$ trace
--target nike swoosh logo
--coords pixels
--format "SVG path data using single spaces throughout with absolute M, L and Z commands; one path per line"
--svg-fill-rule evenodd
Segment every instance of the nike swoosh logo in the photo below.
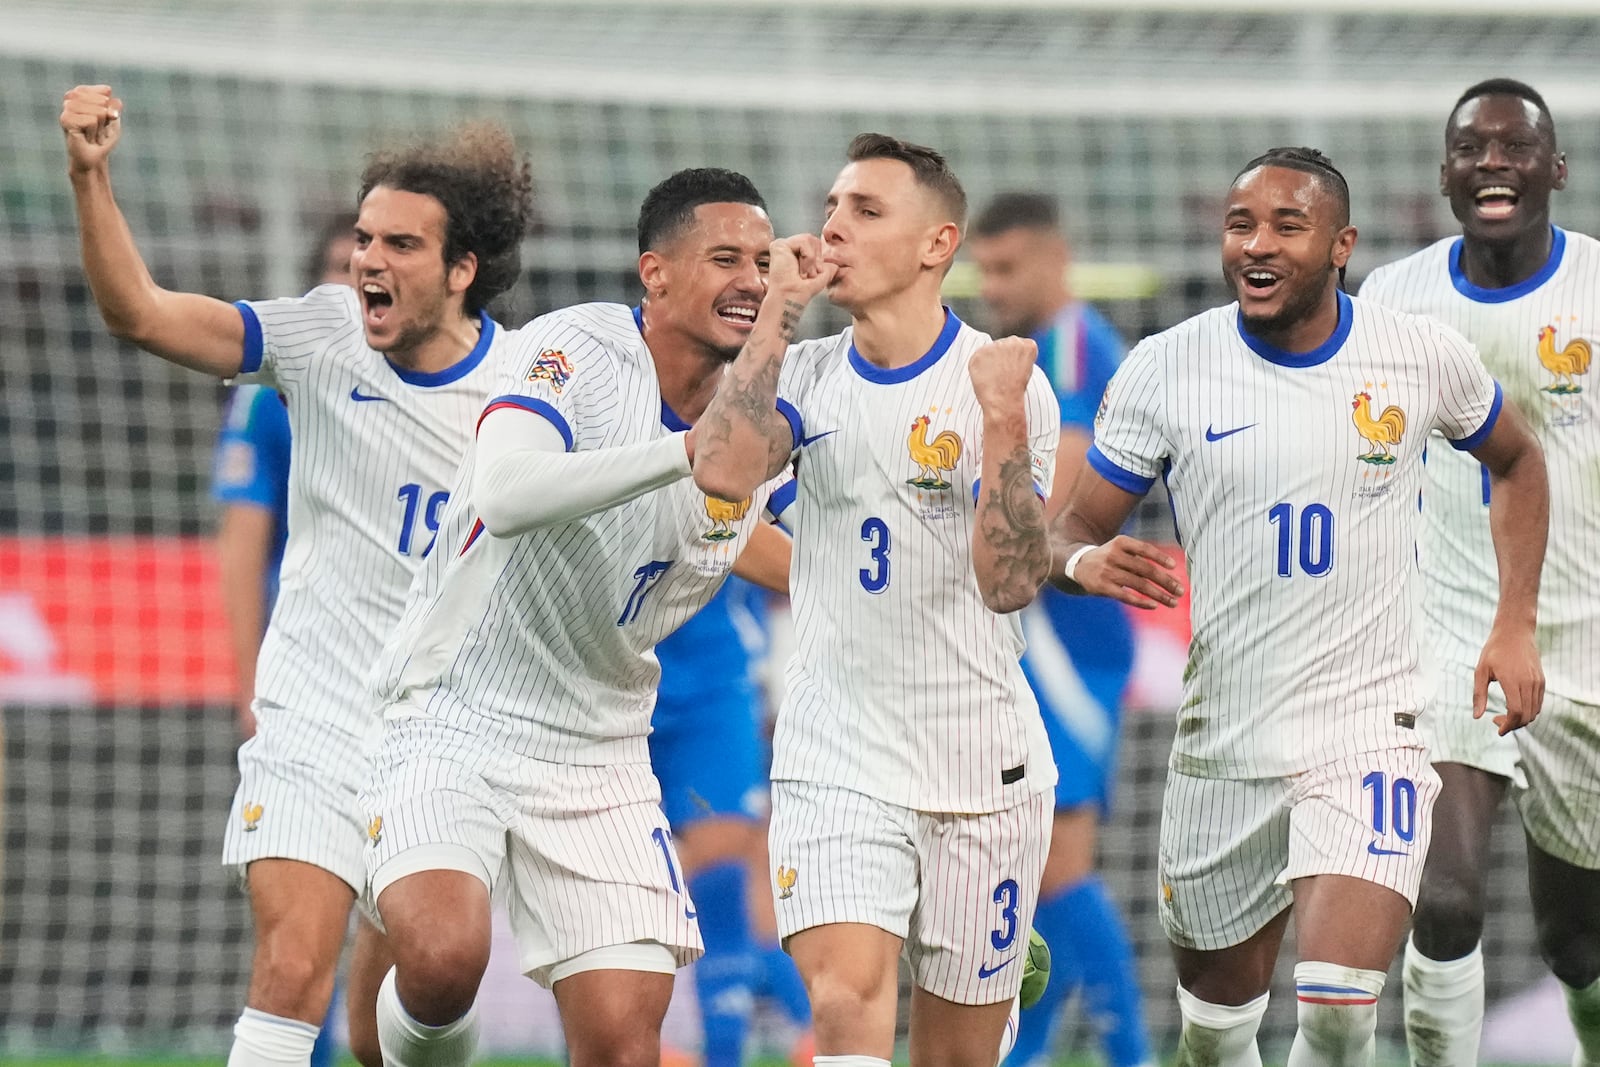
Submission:
M 1247 425 L 1219 432 L 1215 431 L 1208 425 L 1204 435 L 1207 442 L 1215 442 L 1244 431 L 1254 427 L 1257 424 L 1249 424 Z
M 1367 846 L 1367 851 L 1374 856 L 1409 856 L 1409 850 L 1393 850 L 1379 847 L 1375 841 L 1370 841 Z
M 361 393 L 358 386 L 352 388 L 350 395 L 350 399 L 357 402 L 383 401 L 388 398 L 378 395 L 369 395 Z
M 1014 961 L 1017 957 L 1014 955 L 992 967 L 985 965 L 980 965 L 977 975 L 980 980 L 990 977 L 1004 968 Z
M 803 447 L 823 438 L 838 432 L 837 430 L 829 430 L 802 438 L 799 444 Z

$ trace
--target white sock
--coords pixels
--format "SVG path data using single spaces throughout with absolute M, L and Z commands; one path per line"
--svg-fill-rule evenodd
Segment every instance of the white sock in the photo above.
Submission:
M 1269 994 L 1265 993 L 1242 1006 L 1217 1005 L 1201 1000 L 1180 986 L 1177 995 L 1183 1022 L 1175 1065 L 1181 1067 L 1260 1067 L 1262 1062 L 1256 1039 L 1257 1031 L 1268 1004 Z
M 1000 1042 L 997 1064 L 1003 1063 L 1014 1047 L 1017 1040 L 1020 1022 L 1020 997 L 1013 999 L 1010 1010 Z
M 862 1055 L 813 1055 L 813 1067 L 891 1067 L 890 1061 L 885 1059 Z
M 1579 990 L 1561 983 L 1568 1007 L 1568 1012 L 1578 1039 L 1578 1045 L 1572 1062 L 1574 1067 L 1600 1067 L 1600 979 Z
M 396 970 L 391 968 L 380 985 L 376 1013 L 379 1042 L 385 1067 L 463 1067 L 468 1064 L 477 1046 L 479 1034 L 475 1006 L 459 1019 L 438 1027 L 421 1024 L 409 1014 L 399 999 L 396 988 Z
M 1288 1067 L 1371 1067 L 1375 1059 L 1375 1038 L 1378 998 L 1386 979 L 1385 972 L 1345 967 L 1321 961 L 1303 961 L 1295 967 L 1298 1027 L 1288 1058 Z
M 273 1015 L 246 1007 L 234 1027 L 234 1040 L 227 1062 L 227 1067 L 307 1067 L 320 1029 L 317 1025 Z
M 1412 1067 L 1476 1067 L 1485 1008 L 1484 962 L 1480 943 L 1470 954 L 1453 961 L 1436 961 L 1424 955 L 1408 937 L 1402 970 L 1405 1032 Z

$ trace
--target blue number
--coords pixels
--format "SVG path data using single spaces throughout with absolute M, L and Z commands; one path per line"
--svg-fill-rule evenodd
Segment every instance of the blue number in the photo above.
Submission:
M 1017 912 L 1019 893 L 1018 882 L 1007 878 L 996 886 L 993 893 L 993 901 L 1001 906 L 1001 917 L 1003 925 L 991 932 L 991 943 L 994 949 L 1001 951 L 1005 950 L 1015 941 L 1017 934 Z
M 1302 509 L 1298 531 L 1299 540 L 1298 561 L 1302 571 L 1310 577 L 1321 577 L 1330 572 L 1334 563 L 1333 542 L 1334 513 L 1325 505 L 1315 502 Z M 1290 577 L 1293 572 L 1295 525 L 1293 520 L 1294 510 L 1292 505 L 1280 502 L 1269 509 L 1269 522 L 1277 527 L 1276 572 L 1279 577 Z
M 409 555 L 414 524 L 423 488 L 418 484 L 412 483 L 400 487 L 397 499 L 405 501 L 405 511 L 402 521 L 398 544 L 398 550 L 401 555 Z
M 421 506 L 423 487 L 415 482 L 400 487 L 397 498 L 405 504 L 397 546 L 400 555 L 410 555 L 414 537 L 416 521 L 420 510 L 426 528 L 432 535 L 420 554 L 425 558 L 432 549 L 438 530 L 442 510 L 449 498 L 449 491 L 437 491 L 429 497 L 425 507 Z
M 1490 506 L 1491 500 L 1491 479 L 1487 466 L 1480 463 L 1481 489 L 1481 499 L 1484 506 Z
M 1380 835 L 1387 833 L 1386 824 L 1401 841 L 1409 843 L 1414 840 L 1416 827 L 1417 791 L 1413 781 L 1403 777 L 1395 779 L 1390 790 L 1385 790 L 1386 774 L 1380 771 L 1375 771 L 1366 775 L 1362 781 L 1363 789 L 1372 792 L 1372 827 Z M 1392 824 L 1386 823 L 1386 814 L 1392 815 Z M 1388 803 L 1388 812 L 1386 813 L 1386 798 Z
M 633 574 L 636 583 L 628 598 L 623 611 L 617 620 L 616 625 L 623 626 L 637 617 L 646 596 L 655 583 L 671 566 L 672 561 L 651 561 L 635 570 Z
M 424 522 L 431 536 L 427 545 L 423 550 L 422 557 L 426 558 L 430 552 L 436 540 L 443 508 L 448 502 L 450 494 L 448 490 L 442 490 L 434 493 L 429 499 L 424 512 Z
M 670 833 L 667 829 L 658 827 L 652 831 L 652 837 L 660 848 L 665 862 L 672 890 L 681 896 L 682 890 L 673 860 L 670 844 Z M 689 919 L 696 919 L 696 913 L 693 909 L 690 902 L 685 902 L 685 917 Z
M 874 568 L 861 568 L 859 572 L 860 581 L 864 589 L 871 594 L 882 593 L 889 583 L 890 532 L 884 521 L 877 517 L 869 517 L 862 523 L 860 539 L 872 545 L 869 555 L 875 564 Z

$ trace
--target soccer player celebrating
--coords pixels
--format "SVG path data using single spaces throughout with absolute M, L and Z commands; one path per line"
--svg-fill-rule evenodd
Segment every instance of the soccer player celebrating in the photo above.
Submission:
M 1098 823 L 1111 806 L 1123 698 L 1133 666 L 1134 641 L 1126 606 L 1111 600 L 1068 596 L 1048 586 L 1021 615 L 1027 650 L 1021 663 L 1040 705 L 1058 772 L 1052 833 L 1033 925 L 1052 947 L 1054 979 L 1034 1011 L 1023 1017 L 1012 1060 L 1026 1067 L 1048 1057 L 1050 1039 L 1073 991 L 1082 990 L 1084 1011 L 1112 1067 L 1140 1067 L 1151 1060 L 1135 958 L 1122 915 L 1094 869 Z M 1038 364 L 1054 388 L 1061 410 L 1061 435 L 1048 511 L 1053 516 L 1066 502 L 1090 444 L 1094 413 L 1127 348 L 1113 326 L 1090 305 L 1074 298 L 1066 277 L 1071 252 L 1053 199 L 1041 193 L 1015 192 L 998 195 L 973 221 L 970 248 L 982 278 L 981 294 L 1000 331 L 1031 337 L 1039 347 Z
M 1503 685 L 1507 705 L 1496 721 L 1505 732 L 1529 722 L 1539 709 L 1543 685 L 1533 634 L 1548 498 L 1541 448 L 1468 342 L 1444 326 L 1344 295 L 1338 282 L 1356 242 L 1345 180 L 1321 152 L 1292 148 L 1271 150 L 1243 168 L 1228 192 L 1222 246 L 1223 272 L 1238 302 L 1201 314 L 1136 346 L 1107 389 L 1085 473 L 1052 531 L 1059 582 L 1139 606 L 1173 602 L 1180 588 L 1160 550 L 1115 533 L 1158 475 L 1167 479 L 1193 582 L 1193 636 L 1165 796 L 1160 849 L 1160 914 L 1176 958 L 1182 1023 L 1179 1064 L 1259 1065 L 1255 1036 L 1292 904 L 1300 959 L 1295 968 L 1299 1026 L 1289 1065 L 1372 1064 L 1377 998 L 1416 897 L 1439 783 L 1414 725 L 1426 698 L 1414 557 L 1423 448 L 1434 430 L 1484 463 L 1493 487 L 1491 523 L 1499 574 L 1499 611 L 1478 660 L 1474 702 L 1481 713 L 1490 679 Z
M 1058 405 L 1027 340 L 988 341 L 940 305 L 939 288 L 960 243 L 966 194 L 938 152 L 881 135 L 855 138 L 827 200 L 822 239 L 805 235 L 774 244 L 770 294 L 752 335 L 701 421 L 695 480 L 712 496 L 736 499 L 784 467 L 797 445 L 772 405 L 779 394 L 799 408 L 802 424 L 791 592 L 798 640 L 774 737 L 772 847 L 779 928 L 811 994 L 819 1065 L 887 1067 L 894 1043 L 898 957 L 907 948 L 914 978 L 909 1055 L 919 1065 L 994 1065 L 1023 974 L 1056 777 L 1038 708 L 1021 672 L 1019 610 L 1032 600 L 1049 567 L 1043 504 L 1060 430 Z M 805 305 L 824 286 L 853 322 L 842 334 L 788 349 Z
M 1519 780 L 1517 799 L 1526 832 L 1533 911 L 1541 954 L 1563 985 L 1579 1043 L 1578 1065 L 1600 1065 L 1600 820 L 1600 738 L 1600 566 L 1589 547 L 1600 524 L 1600 495 L 1592 476 L 1600 466 L 1600 411 L 1587 384 L 1593 349 L 1600 344 L 1600 243 L 1550 225 L 1549 195 L 1565 185 L 1566 168 L 1549 111 L 1538 93 L 1521 82 L 1495 78 L 1466 89 L 1447 119 L 1440 182 L 1463 233 L 1373 272 L 1361 295 L 1399 310 L 1430 316 L 1460 331 L 1478 346 L 1489 369 L 1508 385 L 1509 400 L 1527 416 L 1544 448 L 1550 475 L 1552 531 L 1539 601 L 1540 651 L 1549 682 L 1545 707 L 1536 723 L 1510 737 L 1471 717 L 1475 652 L 1507 607 L 1497 601 L 1493 487 L 1481 466 L 1444 448 L 1430 451 L 1424 488 L 1422 561 L 1425 619 L 1441 677 L 1423 731 L 1443 786 L 1404 967 L 1405 1020 L 1412 1061 L 1420 1067 L 1475 1065 L 1484 1009 L 1484 969 L 1480 945 L 1491 826 L 1510 781 Z M 1491 691 L 1490 706 L 1503 709 L 1504 697 Z
M 449 487 L 494 376 L 493 350 L 504 335 L 483 309 L 519 275 L 521 238 L 532 212 L 530 171 L 503 130 L 471 126 L 447 141 L 374 156 L 362 177 L 351 286 L 325 284 L 300 298 L 229 304 L 204 295 L 164 290 L 152 280 L 113 197 L 107 160 L 122 131 L 122 105 L 107 86 L 80 86 L 67 93 L 61 114 L 89 284 L 111 332 L 175 363 L 226 379 L 269 385 L 287 398 L 291 428 L 289 535 L 276 603 L 260 654 L 254 708 L 256 732 L 239 750 L 241 782 L 225 832 L 224 861 L 246 877 L 257 939 L 246 1006 L 235 1029 L 230 1067 L 306 1063 L 327 1007 L 353 901 L 365 881 L 363 846 L 368 828 L 355 801 L 368 745 L 380 728 L 363 678 L 401 612 L 413 574 L 434 543 Z M 366 1063 L 377 1063 L 371 1007 L 386 962 L 380 938 L 363 923 L 349 990 L 353 1045 Z
M 490 897 L 505 899 L 525 972 L 554 991 L 573 1067 L 656 1067 L 674 971 L 701 955 L 701 938 L 649 759 L 647 739 L 659 670 L 652 648 L 711 598 L 731 569 L 780 590 L 787 581 L 788 541 L 761 516 L 782 509 L 788 478 L 776 478 L 735 501 L 709 500 L 689 479 L 697 419 L 752 327 L 764 295 L 771 224 L 750 180 L 727 170 L 679 171 L 650 191 L 638 219 L 643 306 L 587 304 L 552 312 L 523 327 L 507 355 L 440 527 L 439 549 L 426 564 L 375 674 L 388 723 L 362 801 L 369 815 L 369 889 L 397 961 L 379 995 L 378 1024 L 385 1062 L 410 1066 L 466 1063 L 477 1041 L 473 1003 L 490 951 Z

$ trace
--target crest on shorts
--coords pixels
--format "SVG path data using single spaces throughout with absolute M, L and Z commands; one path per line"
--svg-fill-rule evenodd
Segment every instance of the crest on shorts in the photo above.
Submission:
M 371 843 L 376 844 L 380 841 L 382 833 L 383 821 L 382 816 L 375 816 L 370 822 L 367 830 L 367 834 Z
M 569 360 L 560 349 L 544 349 L 535 358 L 527 376 L 527 381 L 532 382 L 543 380 L 549 383 L 554 392 L 560 394 L 572 376 L 572 368 Z
M 738 534 L 733 528 L 733 524 L 743 520 L 748 512 L 752 499 L 748 497 L 734 504 L 711 496 L 705 496 L 705 510 L 712 523 L 712 528 L 701 535 L 702 540 L 716 542 L 734 539 Z
M 248 802 L 242 807 L 243 832 L 252 832 L 257 830 L 264 811 L 263 805 L 256 802 Z
M 797 881 L 798 873 L 796 868 L 781 865 L 777 868 L 775 878 L 779 891 L 779 899 L 787 899 L 793 896 L 793 889 Z

